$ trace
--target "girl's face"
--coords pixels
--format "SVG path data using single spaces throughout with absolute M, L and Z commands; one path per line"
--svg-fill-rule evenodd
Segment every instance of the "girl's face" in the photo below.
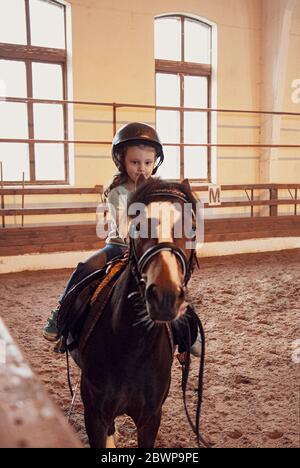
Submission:
M 144 145 L 139 146 L 130 146 L 127 148 L 124 160 L 125 169 L 131 181 L 135 183 L 138 177 L 142 174 L 147 180 L 151 175 L 155 165 L 156 157 L 156 152 L 154 148 Z

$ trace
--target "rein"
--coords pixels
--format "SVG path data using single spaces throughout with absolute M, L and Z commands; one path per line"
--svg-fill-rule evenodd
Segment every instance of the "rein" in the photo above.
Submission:
M 200 433 L 200 427 L 201 407 L 203 399 L 203 380 L 204 376 L 205 354 L 205 333 L 200 318 L 195 314 L 201 338 L 201 354 L 199 367 L 198 380 L 198 387 L 197 392 L 198 396 L 195 420 L 195 425 L 193 422 L 187 407 L 186 396 L 186 390 L 188 382 L 190 366 L 190 354 L 191 340 L 190 331 L 188 327 L 188 335 L 186 345 L 187 350 L 184 354 L 184 359 L 182 362 L 179 358 L 179 361 L 182 367 L 182 385 L 183 399 L 186 416 L 191 427 L 196 436 L 197 440 L 198 447 L 200 447 L 200 441 L 205 448 L 212 448 L 211 446 Z M 190 304 L 189 307 L 193 307 Z

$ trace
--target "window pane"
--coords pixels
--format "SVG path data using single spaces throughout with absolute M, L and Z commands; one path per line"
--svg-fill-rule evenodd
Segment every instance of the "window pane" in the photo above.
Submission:
M 210 49 L 211 49 L 210 37 L 211 31 L 210 27 L 199 22 L 190 20 L 185 20 L 184 29 L 184 47 L 185 61 L 198 63 L 209 64 L 212 62 L 210 57 L 211 53 Z
M 36 46 L 57 48 L 64 49 L 65 47 L 64 9 L 64 6 L 53 3 L 49 1 L 39 0 L 30 0 L 30 11 L 31 33 L 31 41 L 32 45 Z
M 157 111 L 156 116 L 156 127 L 161 139 L 165 144 L 170 143 L 180 143 L 180 123 L 179 112 L 175 111 Z
M 23 181 L 23 171 L 25 176 L 24 180 L 29 180 L 29 152 L 27 144 L 7 143 L 0 143 L 0 160 L 2 163 L 3 173 L 3 177 L 4 181 Z
M 206 77 L 188 76 L 184 76 L 184 106 L 187 107 L 194 108 L 192 107 L 207 108 L 208 106 L 208 86 Z
M 207 143 L 207 112 L 184 112 L 184 143 L 198 144 Z
M 0 81 L 4 83 L 4 88 L 6 96 L 13 97 L 27 97 L 26 67 L 24 62 L 16 61 L 4 60 L 0 60 Z
M 63 99 L 63 88 L 62 67 L 56 64 L 40 63 L 32 63 L 33 83 L 33 97 L 39 99 L 51 99 L 58 100 Z
M 175 107 L 180 106 L 180 79 L 178 75 L 166 74 L 156 73 L 156 105 L 161 106 L 173 106 Z
M 28 138 L 28 124 L 27 109 L 27 105 L 22 103 L 0 102 L 0 138 L 17 138 L 24 139 Z
M 164 146 L 164 153 L 165 157 L 164 162 L 158 170 L 158 176 L 167 179 L 180 179 L 180 147 L 172 147 Z
M 207 153 L 207 148 L 199 147 L 185 147 L 184 158 L 184 177 L 194 179 L 207 179 L 208 174 Z
M 36 180 L 65 180 L 64 150 L 64 145 L 60 144 L 35 144 L 35 152 L 36 174 Z
M 17 44 L 27 44 L 26 26 L 25 7 L 25 0 L 1 0 L 0 5 L 0 42 L 6 43 Z
M 158 59 L 172 60 L 181 61 L 181 24 L 180 19 L 176 18 L 160 18 L 155 20 L 155 58 Z
M 60 140 L 64 139 L 64 131 L 63 108 L 61 105 L 41 104 L 34 104 L 34 135 L 36 139 L 47 139 Z

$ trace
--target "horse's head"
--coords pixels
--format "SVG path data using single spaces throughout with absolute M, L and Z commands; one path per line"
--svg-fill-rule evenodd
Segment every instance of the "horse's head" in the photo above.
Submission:
M 180 183 L 167 182 L 160 179 L 149 179 L 141 184 L 134 193 L 130 200 L 128 210 L 130 221 L 130 259 L 133 270 L 143 291 L 150 317 L 155 321 L 169 321 L 180 317 L 186 309 L 185 294 L 186 285 L 189 280 L 195 259 L 195 249 L 189 245 L 193 240 L 192 236 L 188 237 L 182 220 L 190 213 L 190 220 L 195 222 L 196 205 L 197 201 L 193 195 L 187 180 Z

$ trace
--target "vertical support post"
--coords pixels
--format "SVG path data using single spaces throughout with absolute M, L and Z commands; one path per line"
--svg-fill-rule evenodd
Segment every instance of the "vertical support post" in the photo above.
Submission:
M 294 210 L 294 215 L 297 215 L 297 203 L 295 203 Z M 297 202 L 297 195 L 298 191 L 296 187 L 295 192 L 295 199 Z
M 184 108 L 184 77 L 182 73 L 179 74 L 180 84 L 180 180 L 184 180 L 184 156 L 185 152 L 184 139 L 184 111 L 181 109 Z
M 116 116 L 117 108 L 116 110 L 116 105 L 117 104 L 113 103 L 113 136 L 115 135 L 116 131 L 117 120 Z
M 183 112 L 184 104 L 184 77 L 183 73 L 179 73 L 180 87 L 180 180 L 184 180 L 184 156 L 185 152 L 184 139 L 184 110 Z M 184 40 L 185 34 L 185 22 L 183 16 L 181 16 L 181 59 L 183 63 L 185 60 L 185 49 L 184 45 L 185 39 Z
M 251 192 L 251 200 L 253 203 L 254 197 L 254 190 L 252 187 Z M 255 206 L 251 205 L 251 217 L 253 217 L 254 213 L 254 207 Z
M 4 185 L 3 168 L 3 164 L 1 160 L 0 164 L 0 168 L 1 182 L 1 186 L 2 190 L 4 189 Z M 1 209 L 3 210 L 5 209 L 5 205 L 4 194 L 1 194 Z M 2 227 L 5 228 L 5 216 L 3 213 L 2 218 Z
M 278 200 L 278 189 L 276 188 L 271 188 L 270 191 L 270 201 L 274 200 Z M 278 205 L 276 204 L 274 205 L 270 205 L 270 216 L 277 216 L 278 214 Z
M 23 214 L 24 206 L 24 201 L 25 193 L 24 195 L 25 183 L 25 174 L 23 170 L 22 177 L 22 222 L 21 224 L 23 228 L 24 226 L 24 212 Z

